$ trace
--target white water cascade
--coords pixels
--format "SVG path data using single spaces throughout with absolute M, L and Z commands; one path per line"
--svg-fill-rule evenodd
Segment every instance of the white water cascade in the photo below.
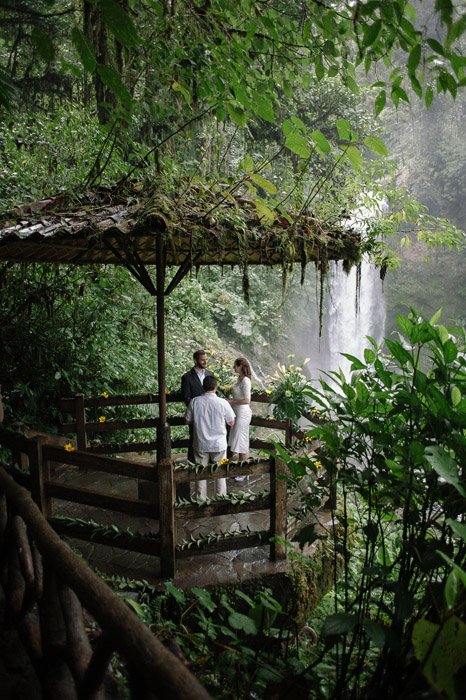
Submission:
M 322 335 L 319 339 L 318 329 L 309 330 L 305 335 L 306 354 L 311 358 L 308 366 L 312 379 L 320 379 L 322 373 L 341 369 L 347 374 L 351 364 L 341 353 L 348 353 L 364 360 L 364 349 L 370 346 L 367 336 L 371 337 L 379 344 L 384 337 L 386 310 L 379 270 L 367 262 L 361 262 L 359 281 L 357 268 L 353 267 L 348 275 L 343 269 L 341 263 L 331 261 L 329 271 L 324 282 L 325 290 L 322 314 Z

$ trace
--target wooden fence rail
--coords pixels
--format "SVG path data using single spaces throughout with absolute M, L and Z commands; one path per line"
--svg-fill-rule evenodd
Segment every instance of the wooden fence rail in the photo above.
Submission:
M 53 530 L 25 490 L 0 466 L 0 578 L 5 598 L 3 627 L 15 628 L 28 655 L 43 696 L 51 700 L 75 699 L 86 700 L 106 700 L 104 682 L 108 675 L 109 663 L 115 652 L 122 657 L 127 673 L 131 697 L 135 700 L 167 697 L 176 700 L 207 700 L 210 696 L 180 660 L 160 643 L 119 597 L 78 558 Z M 83 607 L 100 626 L 100 636 L 94 648 L 90 645 L 83 618 Z
M 80 450 L 66 451 L 63 446 L 57 447 L 43 443 L 44 437 L 26 438 L 20 434 L 0 429 L 0 443 L 12 452 L 12 462 L 23 464 L 25 455 L 29 464 L 29 471 L 14 470 L 14 475 L 17 481 L 30 490 L 37 505 L 56 530 L 71 537 L 159 557 L 162 578 L 172 578 L 175 574 L 176 560 L 183 557 L 269 544 L 271 560 L 282 559 L 286 555 L 278 540 L 286 538 L 286 482 L 280 478 L 281 463 L 272 456 L 266 459 L 252 459 L 247 462 L 230 462 L 225 465 L 212 465 L 208 467 L 177 465 L 170 459 L 161 460 L 157 465 L 151 466 L 131 460 L 98 455 Z M 254 511 L 270 511 L 269 530 L 238 535 L 224 532 L 221 537 L 199 541 L 194 549 L 175 542 L 177 521 L 250 513 Z M 249 499 L 236 502 L 220 497 L 207 503 L 176 501 L 176 486 L 199 480 L 213 480 L 247 474 L 254 475 L 269 474 L 270 490 L 268 495 L 260 494 Z M 156 485 L 157 497 L 153 500 L 112 495 L 74 485 L 65 485 L 54 480 L 54 470 L 57 465 L 121 476 L 141 482 L 151 482 Z M 158 535 L 146 535 L 138 532 L 130 533 L 113 528 L 96 528 L 95 524 L 81 521 L 65 522 L 55 517 L 53 502 L 58 499 L 159 522 Z

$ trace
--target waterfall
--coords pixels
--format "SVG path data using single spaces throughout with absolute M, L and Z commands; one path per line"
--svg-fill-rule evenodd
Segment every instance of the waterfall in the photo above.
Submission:
M 331 262 L 325 283 L 326 287 L 322 317 L 322 335 L 319 339 L 317 329 L 306 329 L 303 339 L 306 348 L 305 352 L 311 359 L 308 366 L 312 379 L 318 379 L 322 372 L 334 371 L 340 368 L 347 374 L 351 363 L 339 353 L 345 352 L 363 359 L 365 348 L 371 346 L 366 336 L 370 336 L 379 344 L 384 337 L 386 311 L 379 271 L 368 262 L 362 262 L 360 268 L 360 276 L 355 266 L 347 275 L 339 262 Z

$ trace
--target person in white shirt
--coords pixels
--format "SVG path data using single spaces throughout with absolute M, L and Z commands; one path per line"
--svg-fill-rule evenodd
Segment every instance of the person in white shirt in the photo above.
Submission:
M 213 376 L 213 373 L 207 369 L 207 364 L 208 360 L 206 351 L 202 349 L 198 349 L 193 354 L 194 366 L 182 376 L 181 383 L 181 396 L 187 408 L 191 400 L 195 397 L 200 396 L 204 393 L 203 386 L 203 381 L 206 376 Z M 191 424 L 189 430 L 188 453 L 188 461 L 195 463 L 193 447 L 193 441 L 194 439 L 192 426 Z
M 192 398 L 185 413 L 185 419 L 188 424 L 192 424 L 194 428 L 194 451 L 195 463 L 207 466 L 210 462 L 217 463 L 226 458 L 227 442 L 227 432 L 226 425 L 233 426 L 235 421 L 235 414 L 228 401 L 216 396 L 217 382 L 214 376 L 206 376 L 203 383 L 204 395 Z M 207 494 L 207 483 L 204 479 L 196 482 L 195 495 L 205 500 Z M 215 489 L 217 494 L 226 496 L 226 479 L 215 479 Z

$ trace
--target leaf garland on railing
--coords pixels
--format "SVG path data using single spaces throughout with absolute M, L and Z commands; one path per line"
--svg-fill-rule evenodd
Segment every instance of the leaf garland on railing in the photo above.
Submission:
M 224 462 L 213 463 L 206 466 L 200 465 L 189 461 L 183 462 L 177 462 L 174 466 L 174 472 L 181 471 L 186 471 L 197 474 L 209 469 L 209 473 L 214 473 L 220 469 L 226 469 L 227 472 L 238 467 L 242 468 L 263 462 L 263 459 L 256 457 L 251 457 L 246 460 L 236 461 L 228 460 Z
M 246 492 L 241 490 L 227 494 L 220 494 L 213 498 L 206 497 L 205 499 L 194 496 L 187 498 L 178 498 L 175 503 L 175 508 L 181 508 L 192 505 L 205 506 L 221 502 L 227 502 L 233 504 L 242 504 L 248 502 L 253 502 L 269 495 L 269 491 L 266 490 L 258 492 L 254 492 L 249 489 Z
M 116 525 L 106 525 L 98 522 L 92 519 L 88 520 L 58 515 L 53 517 L 50 522 L 53 526 L 54 522 L 59 521 L 66 527 L 80 526 L 87 527 L 91 527 L 93 531 L 90 538 L 91 541 L 96 534 L 111 535 L 115 539 L 120 536 L 124 536 L 134 540 L 141 540 L 153 542 L 160 539 L 159 534 L 143 533 L 138 533 L 133 531 L 129 527 L 123 530 Z
M 176 549 L 182 551 L 196 548 L 200 549 L 208 544 L 217 543 L 228 539 L 251 535 L 256 535 L 260 537 L 260 542 L 264 541 L 264 542 L 268 541 L 269 533 L 267 533 L 251 530 L 248 525 L 245 530 L 231 530 L 215 532 L 212 531 L 206 534 L 201 533 L 196 536 L 191 534 L 190 539 L 184 539 L 181 543 L 177 545 Z

